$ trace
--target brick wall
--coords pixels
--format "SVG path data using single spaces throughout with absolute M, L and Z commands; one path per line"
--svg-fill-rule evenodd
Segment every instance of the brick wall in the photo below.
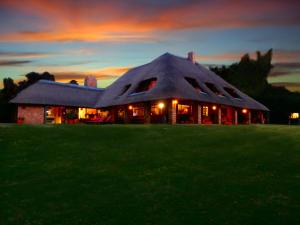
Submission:
M 24 118 L 24 123 L 27 124 L 43 124 L 44 122 L 44 107 L 40 106 L 18 106 L 18 118 Z

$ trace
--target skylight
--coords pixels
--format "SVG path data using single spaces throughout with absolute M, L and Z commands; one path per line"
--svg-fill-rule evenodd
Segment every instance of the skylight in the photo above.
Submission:
M 134 95 L 134 93 L 138 93 L 145 92 L 150 90 L 155 86 L 157 82 L 157 78 L 151 78 L 140 82 L 138 86 L 133 93 Z
M 189 77 L 185 77 L 185 80 L 199 93 L 205 93 L 196 80 L 196 79 Z
M 228 87 L 224 87 L 224 90 L 230 95 L 234 98 L 236 98 L 241 99 L 241 98 L 234 89 Z
M 206 84 L 205 82 L 206 85 L 212 92 L 221 97 L 225 96 L 224 95 L 223 93 L 219 91 L 217 87 L 212 83 L 207 82 Z

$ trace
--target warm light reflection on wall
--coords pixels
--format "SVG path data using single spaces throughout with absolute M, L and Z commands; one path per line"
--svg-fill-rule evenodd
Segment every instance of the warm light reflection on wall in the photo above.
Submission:
M 175 105 L 178 104 L 178 100 L 173 100 L 172 103 L 173 104 Z

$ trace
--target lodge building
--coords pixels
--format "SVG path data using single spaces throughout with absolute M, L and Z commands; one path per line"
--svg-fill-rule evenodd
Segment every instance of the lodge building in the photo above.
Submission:
M 131 69 L 104 90 L 96 87 L 97 83 L 92 77 L 88 77 L 84 86 L 41 80 L 19 93 L 11 102 L 18 105 L 18 122 L 23 123 L 39 124 L 48 123 L 115 123 L 158 123 L 181 124 L 237 124 L 266 123 L 267 119 L 268 108 L 242 92 L 211 71 L 196 62 L 194 53 L 190 52 L 187 58 L 180 57 L 167 53 L 155 59 L 150 63 Z

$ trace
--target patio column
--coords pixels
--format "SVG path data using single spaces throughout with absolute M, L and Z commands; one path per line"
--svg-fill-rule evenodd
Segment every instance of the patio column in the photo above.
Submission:
M 251 110 L 249 110 L 248 115 L 248 124 L 251 124 Z
M 112 118 L 111 116 L 111 121 L 112 123 L 116 123 L 117 111 L 115 107 L 114 106 L 111 110 L 111 114 Z
M 125 124 L 130 122 L 129 115 L 128 109 L 129 111 L 128 106 L 125 106 L 124 113 L 124 122 Z
M 176 116 L 176 110 L 178 102 L 177 100 L 171 100 L 171 101 L 168 105 L 168 113 L 169 123 L 172 124 L 176 124 L 177 116 L 176 118 L 177 114 Z
M 261 124 L 264 124 L 265 123 L 264 114 L 263 112 L 260 112 L 260 118 Z
M 200 104 L 198 104 L 197 117 L 197 122 L 198 124 L 202 124 L 202 108 Z
M 238 112 L 236 108 L 234 111 L 234 124 L 237 125 L 238 125 Z
M 145 103 L 144 104 L 144 123 L 146 124 L 150 124 L 151 122 L 151 103 L 147 102 Z
M 222 116 L 221 111 L 221 107 L 218 107 L 218 124 L 220 125 L 222 122 Z

